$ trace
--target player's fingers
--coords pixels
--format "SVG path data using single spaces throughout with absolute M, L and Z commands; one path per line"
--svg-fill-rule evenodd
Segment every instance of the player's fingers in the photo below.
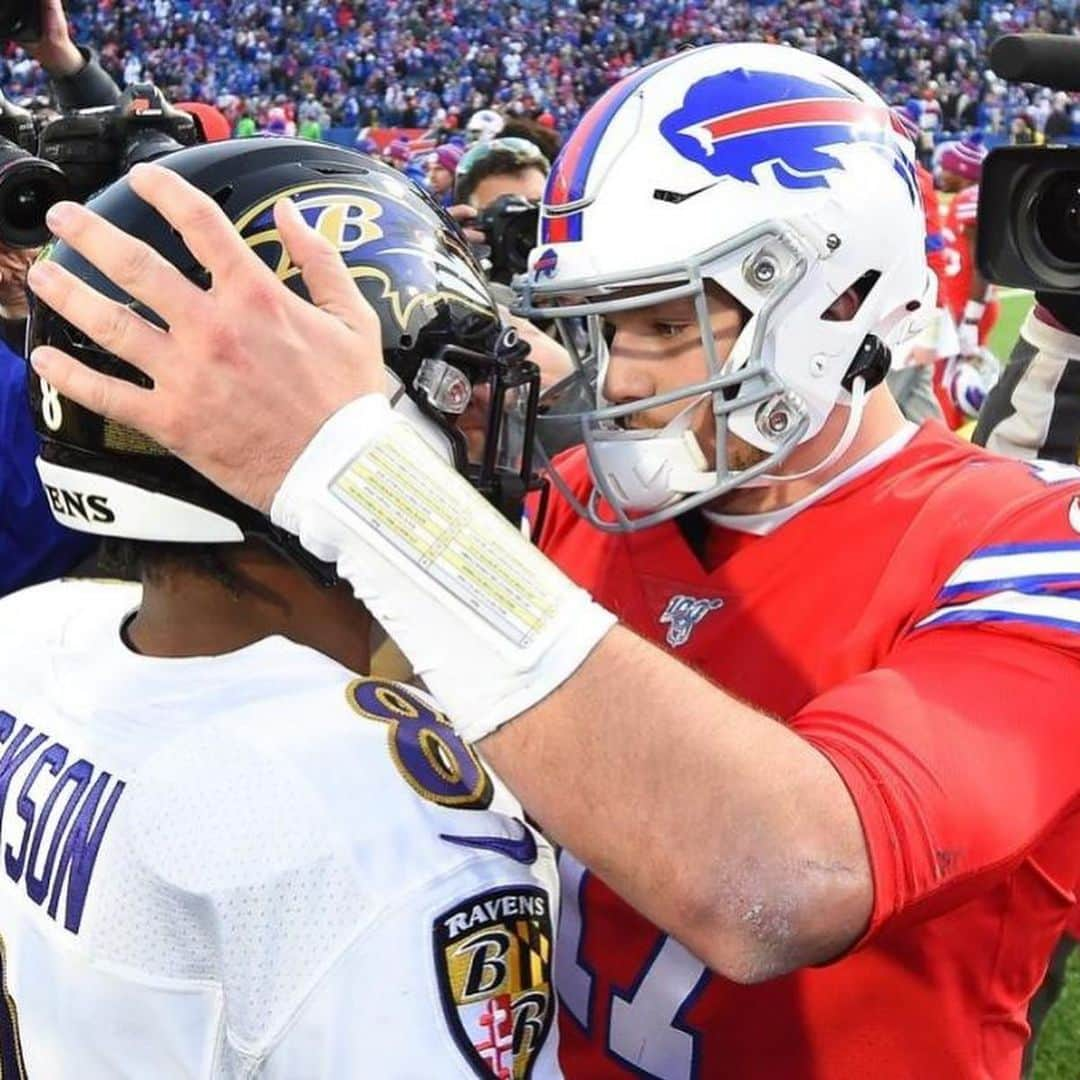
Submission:
M 365 334 L 378 331 L 378 317 L 360 292 L 337 250 L 328 240 L 307 224 L 293 202 L 283 197 L 274 206 L 275 221 L 290 259 L 300 270 L 312 302 L 321 309 L 337 317 L 352 329 Z
M 32 267 L 28 276 L 28 284 L 35 294 L 62 317 L 81 330 L 104 350 L 112 353 L 153 377 L 156 365 L 167 344 L 167 334 L 150 324 L 127 307 L 107 298 L 55 263 L 44 261 Z
M 47 219 L 50 229 L 119 287 L 148 306 L 169 324 L 184 318 L 190 318 L 203 298 L 202 292 L 147 244 L 125 233 L 89 209 L 72 202 L 62 202 L 51 207 Z
M 50 346 L 41 346 L 32 351 L 30 359 L 34 371 L 61 394 L 95 413 L 154 435 L 146 425 L 153 412 L 153 393 L 127 381 L 105 375 L 88 367 L 62 351 Z
M 134 167 L 128 174 L 131 187 L 138 196 L 156 209 L 179 233 L 199 264 L 209 272 L 216 283 L 236 277 L 261 281 L 271 272 L 249 248 L 218 204 L 208 195 L 193 186 L 176 172 L 154 164 L 142 163 Z

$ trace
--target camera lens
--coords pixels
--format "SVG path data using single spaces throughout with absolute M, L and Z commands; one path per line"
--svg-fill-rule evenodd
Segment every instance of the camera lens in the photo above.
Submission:
M 1036 198 L 1032 209 L 1036 239 L 1049 255 L 1063 263 L 1080 265 L 1080 171 L 1067 171 L 1051 177 Z
M 27 155 L 0 165 L 0 243 L 8 246 L 27 248 L 40 246 L 48 240 L 49 231 L 45 223 L 46 213 L 53 204 L 68 196 L 68 184 L 65 176 L 56 166 Z
M 0 212 L 16 230 L 33 230 L 43 225 L 46 211 L 51 204 L 48 199 L 48 194 L 43 184 L 32 181 L 12 191 L 8 196 Z

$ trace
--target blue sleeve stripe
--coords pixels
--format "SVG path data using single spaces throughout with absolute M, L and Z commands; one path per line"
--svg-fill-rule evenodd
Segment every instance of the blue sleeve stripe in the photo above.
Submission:
M 1062 589 L 1045 588 L 1049 585 L 1061 586 L 1070 583 L 1075 583 L 1077 589 L 1080 589 L 1080 572 L 1072 571 L 1037 575 L 969 581 L 953 585 L 946 585 L 939 594 L 938 602 L 954 601 L 960 597 L 993 592 L 1014 591 L 1030 594 L 1052 595 L 1061 594 Z
M 982 597 L 963 604 L 942 607 L 931 613 L 917 623 L 915 629 L 950 623 L 994 622 L 1006 620 L 1053 626 L 1080 632 L 1080 591 L 1038 594 L 1012 590 L 1007 590 Z
M 1004 555 L 1057 553 L 1070 554 L 1080 553 L 1080 538 L 1076 541 L 1043 541 L 994 545 L 979 549 L 970 555 L 965 562 Z
M 1080 631 L 1080 620 L 1060 619 L 1049 616 L 1042 616 L 1006 611 L 982 610 L 971 610 L 960 608 L 922 621 L 914 628 L 918 630 L 945 625 L 1009 622 L 1015 622 L 1066 630 L 1074 632 Z

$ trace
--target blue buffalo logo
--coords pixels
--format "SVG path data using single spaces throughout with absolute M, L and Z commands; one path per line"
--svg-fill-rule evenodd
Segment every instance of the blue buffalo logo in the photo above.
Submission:
M 844 169 L 840 160 L 823 148 L 844 144 L 867 143 L 896 154 L 890 143 L 891 118 L 885 107 L 864 102 L 840 88 L 790 75 L 736 69 L 703 79 L 690 88 L 681 107 L 662 119 L 660 133 L 679 155 L 699 164 L 717 178 L 729 177 L 748 183 L 759 183 L 764 166 L 781 186 L 793 190 L 829 187 L 828 173 Z
M 673 647 L 681 647 L 688 642 L 693 631 L 706 615 L 723 607 L 723 600 L 718 598 L 704 599 L 683 595 L 676 595 L 671 598 L 659 621 L 669 627 L 666 636 L 667 643 Z
M 556 271 L 558 259 L 558 254 L 554 249 L 548 248 L 534 261 L 533 270 L 534 279 L 538 281 L 545 277 L 549 278 L 553 278 Z

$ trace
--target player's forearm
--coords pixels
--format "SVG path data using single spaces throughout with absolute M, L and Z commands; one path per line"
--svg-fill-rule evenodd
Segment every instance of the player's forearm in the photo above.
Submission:
M 274 502 L 273 519 L 337 569 L 404 651 L 463 737 L 481 744 L 529 813 L 650 917 L 727 976 L 749 980 L 835 954 L 861 932 L 870 908 L 859 821 L 843 784 L 823 757 L 783 726 L 735 701 L 669 656 L 613 624 L 613 617 L 557 570 L 425 444 L 407 422 L 393 414 L 386 399 L 373 395 L 350 404 L 327 422 L 290 471 Z M 367 444 L 358 448 L 358 432 L 369 432 Z
M 858 816 L 842 782 L 824 756 L 781 724 L 743 704 L 622 627 L 609 633 L 580 669 L 555 692 L 479 744 L 493 766 L 551 837 L 571 850 L 640 911 L 673 934 L 712 967 L 734 980 L 754 981 L 836 955 L 858 938 L 868 919 L 873 895 Z

